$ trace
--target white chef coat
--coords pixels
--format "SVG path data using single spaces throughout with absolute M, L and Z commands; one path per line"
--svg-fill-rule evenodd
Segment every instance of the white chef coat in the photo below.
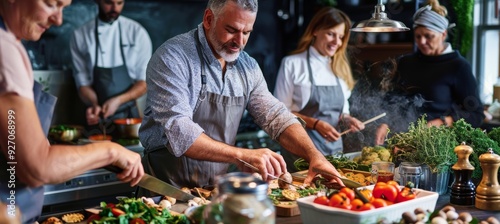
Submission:
M 137 22 L 121 15 L 118 19 L 111 24 L 98 20 L 98 33 L 100 42 L 100 46 L 98 50 L 98 66 L 106 68 L 116 67 L 123 64 L 119 45 L 120 41 L 118 22 L 120 23 L 123 49 L 129 75 L 134 80 L 145 80 L 147 64 L 152 54 L 152 42 L 146 30 Z M 70 40 L 70 47 L 74 69 L 73 76 L 78 87 L 92 85 L 93 77 L 93 70 L 95 62 L 95 50 L 96 46 L 95 33 L 95 18 L 86 23 L 81 27 L 75 30 Z
M 274 91 L 274 96 L 284 103 L 289 110 L 292 111 L 297 112 L 303 109 L 309 101 L 311 93 L 311 82 L 309 78 L 310 75 L 308 71 L 307 60 L 307 50 L 298 54 L 287 56 L 282 59 L 281 65 L 278 74 Z M 351 93 L 345 81 L 340 78 L 336 79 L 333 71 L 330 65 L 331 58 L 327 56 L 322 56 L 313 46 L 309 47 L 310 55 L 310 62 L 312 70 L 312 74 L 314 81 L 317 86 L 333 86 L 340 85 L 344 95 L 344 102 L 343 113 L 349 114 L 349 107 L 348 98 L 350 97 Z

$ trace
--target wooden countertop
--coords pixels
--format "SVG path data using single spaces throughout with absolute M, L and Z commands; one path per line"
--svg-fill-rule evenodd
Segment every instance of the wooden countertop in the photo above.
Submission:
M 467 206 L 453 205 L 448 202 L 450 202 L 450 198 L 449 193 L 445 195 L 440 195 L 436 204 L 436 209 L 440 209 L 446 206 L 447 205 L 452 205 L 456 209 L 458 213 L 463 212 L 468 212 L 474 217 L 478 218 L 479 220 L 480 221 L 485 220 L 491 216 L 493 216 L 500 220 L 500 212 L 498 211 L 490 211 L 480 210 L 476 208 L 473 206 Z M 302 224 L 302 221 L 300 216 L 294 216 L 292 217 L 277 217 L 276 220 L 276 224 Z

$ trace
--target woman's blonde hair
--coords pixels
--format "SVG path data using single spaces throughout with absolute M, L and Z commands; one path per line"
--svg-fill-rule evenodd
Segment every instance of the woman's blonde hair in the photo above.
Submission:
M 345 24 L 344 37 L 343 37 L 341 46 L 334 55 L 331 65 L 333 72 L 347 83 L 349 89 L 353 88 L 355 84 L 346 51 L 350 35 L 351 22 L 349 17 L 341 11 L 332 7 L 325 7 L 316 13 L 308 25 L 298 44 L 297 48 L 290 53 L 295 54 L 303 52 L 315 41 L 314 32 L 324 29 L 329 29 L 343 23 Z
M 433 11 L 446 18 L 448 13 L 446 7 L 441 5 L 438 0 L 428 0 L 428 5 L 430 5 Z

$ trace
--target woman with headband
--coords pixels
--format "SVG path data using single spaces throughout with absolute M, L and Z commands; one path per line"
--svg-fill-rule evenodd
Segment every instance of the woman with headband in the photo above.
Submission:
M 462 118 L 474 127 L 479 127 L 484 119 L 483 105 L 479 96 L 477 83 L 470 64 L 466 60 L 457 50 L 453 50 L 451 44 L 446 41 L 448 34 L 448 29 L 452 27 L 446 17 L 448 12 L 445 7 L 440 5 L 437 0 L 430 0 L 429 4 L 419 9 L 413 16 L 414 23 L 413 27 L 415 43 L 418 48 L 416 52 L 401 57 L 398 62 L 398 72 L 399 78 L 398 83 L 412 95 L 421 95 L 425 101 L 423 105 L 419 110 L 420 115 L 427 114 L 426 118 L 429 126 L 445 125 L 450 126 L 456 121 Z M 388 126 L 384 124 L 377 133 L 377 143 L 382 144 L 387 133 Z

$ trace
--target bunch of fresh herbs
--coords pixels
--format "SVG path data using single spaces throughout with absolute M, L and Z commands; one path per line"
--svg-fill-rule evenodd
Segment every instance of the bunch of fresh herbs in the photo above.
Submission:
M 388 146 L 390 148 L 398 148 L 399 150 L 397 154 L 396 153 L 397 160 L 403 161 L 414 162 L 428 165 L 433 173 L 441 173 L 448 172 L 451 166 L 456 162 L 457 158 L 454 152 L 454 148 L 459 144 L 456 139 L 456 136 L 452 128 L 449 128 L 445 126 L 427 126 L 427 122 L 424 114 L 416 123 L 411 123 L 407 132 L 401 133 L 397 133 L 387 140 Z

